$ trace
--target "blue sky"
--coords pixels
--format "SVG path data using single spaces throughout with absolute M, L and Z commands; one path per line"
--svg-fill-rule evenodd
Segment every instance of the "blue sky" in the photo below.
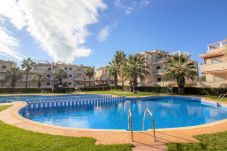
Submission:
M 226 39 L 227 37 L 227 21 L 226 17 L 227 11 L 227 0 L 136 0 L 116 0 L 110 1 L 95 0 L 92 2 L 87 2 L 70 0 L 64 1 L 59 0 L 59 3 L 54 4 L 40 0 L 36 2 L 30 2 L 27 0 L 23 0 L 4 2 L 4 0 L 0 0 L 0 31 L 6 36 L 0 37 L 0 59 L 14 59 L 18 62 L 22 57 L 31 57 L 36 60 L 43 60 L 54 61 L 59 60 L 66 61 L 78 64 L 90 65 L 98 67 L 108 64 L 116 50 L 122 50 L 129 54 L 145 50 L 159 49 L 169 51 L 181 50 L 190 52 L 193 59 L 202 62 L 198 55 L 206 52 L 207 44 Z M 57 5 L 65 6 L 61 8 Z M 9 43 L 4 39 L 9 39 Z

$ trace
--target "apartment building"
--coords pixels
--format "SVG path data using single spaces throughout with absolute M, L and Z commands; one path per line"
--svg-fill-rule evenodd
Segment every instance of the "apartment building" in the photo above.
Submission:
M 94 76 L 96 83 L 97 84 L 101 85 L 103 84 L 107 84 L 111 85 L 115 82 L 114 81 L 113 77 L 109 74 L 108 70 L 108 66 L 104 66 L 104 67 L 97 68 L 95 71 L 95 76 Z
M 41 87 L 44 88 L 52 88 L 57 82 L 55 79 L 54 74 L 58 69 L 62 69 L 66 72 L 66 76 L 63 80 L 63 84 L 64 82 L 69 87 L 73 87 L 77 88 L 89 85 L 89 82 L 88 77 L 85 76 L 85 70 L 87 66 L 72 64 L 68 64 L 61 62 L 52 63 L 46 62 L 37 62 L 36 65 L 29 74 L 27 81 L 29 81 L 27 83 L 29 88 L 34 88 L 38 87 L 38 75 L 42 75 L 41 82 Z M 22 79 L 21 80 L 17 82 L 16 87 L 25 87 L 26 75 L 24 74 Z M 4 61 L 0 62 L 0 67 L 3 66 L 3 68 L 7 68 L 7 69 L 14 65 L 15 67 L 17 63 L 11 62 L 12 64 L 11 66 L 8 62 L 8 66 Z M 6 72 L 6 69 L 2 70 L 1 69 L 0 78 L 5 76 L 2 73 L 3 71 Z M 93 86 L 95 82 L 94 78 L 91 78 L 91 83 Z M 5 85 L 4 87 L 10 87 L 6 85 Z
M 187 52 L 176 51 L 174 52 L 168 53 L 170 52 L 159 50 L 153 50 L 149 51 L 145 51 L 138 53 L 145 58 L 147 69 L 149 73 L 146 75 L 144 80 L 140 82 L 140 85 L 151 86 L 176 86 L 176 81 L 174 81 L 166 80 L 164 76 L 165 72 L 165 68 L 168 61 L 170 57 L 176 54 L 184 54 L 189 55 L 189 53 Z M 197 83 L 197 79 L 193 80 L 186 79 L 186 85 L 196 85 Z M 196 66 L 198 66 L 198 64 L 196 61 Z
M 166 51 L 158 50 L 150 50 L 148 51 L 144 51 L 137 53 L 140 55 L 145 58 L 146 64 L 148 72 L 146 75 L 144 80 L 140 80 L 138 77 L 138 81 L 139 85 L 150 86 L 176 86 L 176 81 L 170 81 L 166 80 L 164 76 L 165 70 L 166 65 L 170 57 L 178 53 L 183 53 L 189 55 L 187 52 L 182 52 L 178 51 L 170 53 Z M 105 77 L 107 76 L 106 67 L 103 67 L 96 70 L 96 77 Z M 186 78 L 186 85 L 196 85 L 197 83 L 197 79 L 193 80 L 187 80 Z M 129 81 L 125 80 L 124 83 L 125 85 L 129 85 Z M 119 77 L 118 84 L 121 85 L 121 80 Z M 198 67 L 198 63 L 196 61 L 196 67 Z M 107 80 L 106 78 L 103 79 Z
M 227 40 L 225 40 L 211 44 L 208 45 L 208 48 L 207 53 L 201 54 L 200 57 L 203 58 L 204 62 L 204 64 L 200 65 L 200 68 L 202 72 L 205 76 L 206 78 L 206 82 L 203 83 L 203 86 L 218 87 L 227 87 Z
M 1 87 L 5 87 L 6 83 L 5 78 L 6 71 L 13 67 L 16 67 L 16 63 L 12 61 L 8 61 L 0 60 L 0 81 Z

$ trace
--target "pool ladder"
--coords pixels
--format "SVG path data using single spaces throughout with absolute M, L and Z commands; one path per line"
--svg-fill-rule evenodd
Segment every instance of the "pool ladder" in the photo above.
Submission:
M 227 92 L 226 94 L 220 94 L 217 100 L 217 105 L 220 106 L 221 105 L 220 102 L 225 98 L 223 97 L 227 96 Z
M 144 131 L 144 124 L 147 113 L 149 114 L 152 119 L 153 137 L 153 141 L 156 141 L 156 133 L 155 122 L 154 117 L 151 111 L 147 108 L 145 108 L 142 121 L 142 128 Z M 131 138 L 133 142 L 134 140 L 133 131 L 133 127 L 132 114 L 131 110 L 129 107 L 128 114 L 128 128 L 131 132 Z

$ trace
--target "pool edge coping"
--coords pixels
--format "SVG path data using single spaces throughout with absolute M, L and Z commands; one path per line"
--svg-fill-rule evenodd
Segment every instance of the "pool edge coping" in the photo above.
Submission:
M 99 132 L 102 133 L 116 133 L 129 135 L 128 141 L 130 141 L 130 131 L 125 130 L 107 129 L 96 129 L 74 128 L 45 124 L 33 121 L 25 118 L 20 115 L 19 112 L 22 108 L 26 106 L 26 102 L 15 102 L 11 103 L 7 103 L 7 105 L 12 105 L 12 106 L 5 110 L 1 112 L 0 113 L 0 120 L 1 120 L 5 123 L 27 130 L 31 130 L 35 132 L 48 133 L 48 134 L 59 135 L 59 133 L 52 132 L 48 132 L 45 130 L 39 130 L 31 129 L 32 126 L 37 127 L 41 127 L 64 131 L 73 131 L 81 133 Z M 157 132 L 161 132 L 174 133 L 178 131 L 181 131 L 187 134 L 186 136 L 190 135 L 190 137 L 197 135 L 203 134 L 203 132 L 198 132 L 189 133 L 186 131 L 192 131 L 200 129 L 207 130 L 204 134 L 214 133 L 219 132 L 226 131 L 227 129 L 227 119 L 222 120 L 210 123 L 200 125 L 192 126 L 185 127 L 171 128 L 156 129 Z M 215 127 L 221 125 L 225 124 L 224 128 L 220 129 L 213 130 L 212 132 L 209 131 L 211 127 Z M 153 131 L 149 129 L 150 130 L 144 131 L 133 131 L 137 134 L 142 133 L 150 133 Z M 197 98 L 201 98 L 201 101 L 205 101 L 209 102 L 214 103 L 214 100 L 210 99 L 208 100 L 205 98 L 199 97 Z M 6 112 L 10 114 L 8 118 L 4 117 L 4 119 L 1 114 L 5 112 L 6 114 Z M 93 137 L 96 139 L 98 138 L 95 136 L 87 136 L 89 137 Z M 25 125 L 21 124 L 23 125 L 21 127 L 20 123 L 24 123 Z M 65 136 L 69 136 L 63 133 L 62 135 Z M 187 97 L 191 97 L 193 96 L 189 96 Z

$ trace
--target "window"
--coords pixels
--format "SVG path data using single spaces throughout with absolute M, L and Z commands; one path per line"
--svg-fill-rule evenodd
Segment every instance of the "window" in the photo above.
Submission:
M 50 75 L 47 75 L 48 78 L 50 78 Z
M 72 85 L 71 81 L 70 83 L 69 81 L 68 85 Z
M 49 72 L 51 69 L 52 68 L 48 68 Z
M 6 66 L 4 65 L 2 65 L 2 69 L 6 69 Z
M 66 70 L 67 70 L 67 67 L 63 68 Z
M 50 82 L 47 82 L 46 85 L 50 85 Z
M 157 78 L 157 81 L 160 82 L 161 80 L 161 78 Z
M 69 70 L 72 70 L 72 68 L 69 68 Z
M 69 76 L 65 75 L 64 74 L 64 78 L 67 78 Z
M 69 75 L 69 77 L 72 77 L 72 75 Z
M 159 66 L 156 67 L 158 71 L 160 69 L 162 68 Z

